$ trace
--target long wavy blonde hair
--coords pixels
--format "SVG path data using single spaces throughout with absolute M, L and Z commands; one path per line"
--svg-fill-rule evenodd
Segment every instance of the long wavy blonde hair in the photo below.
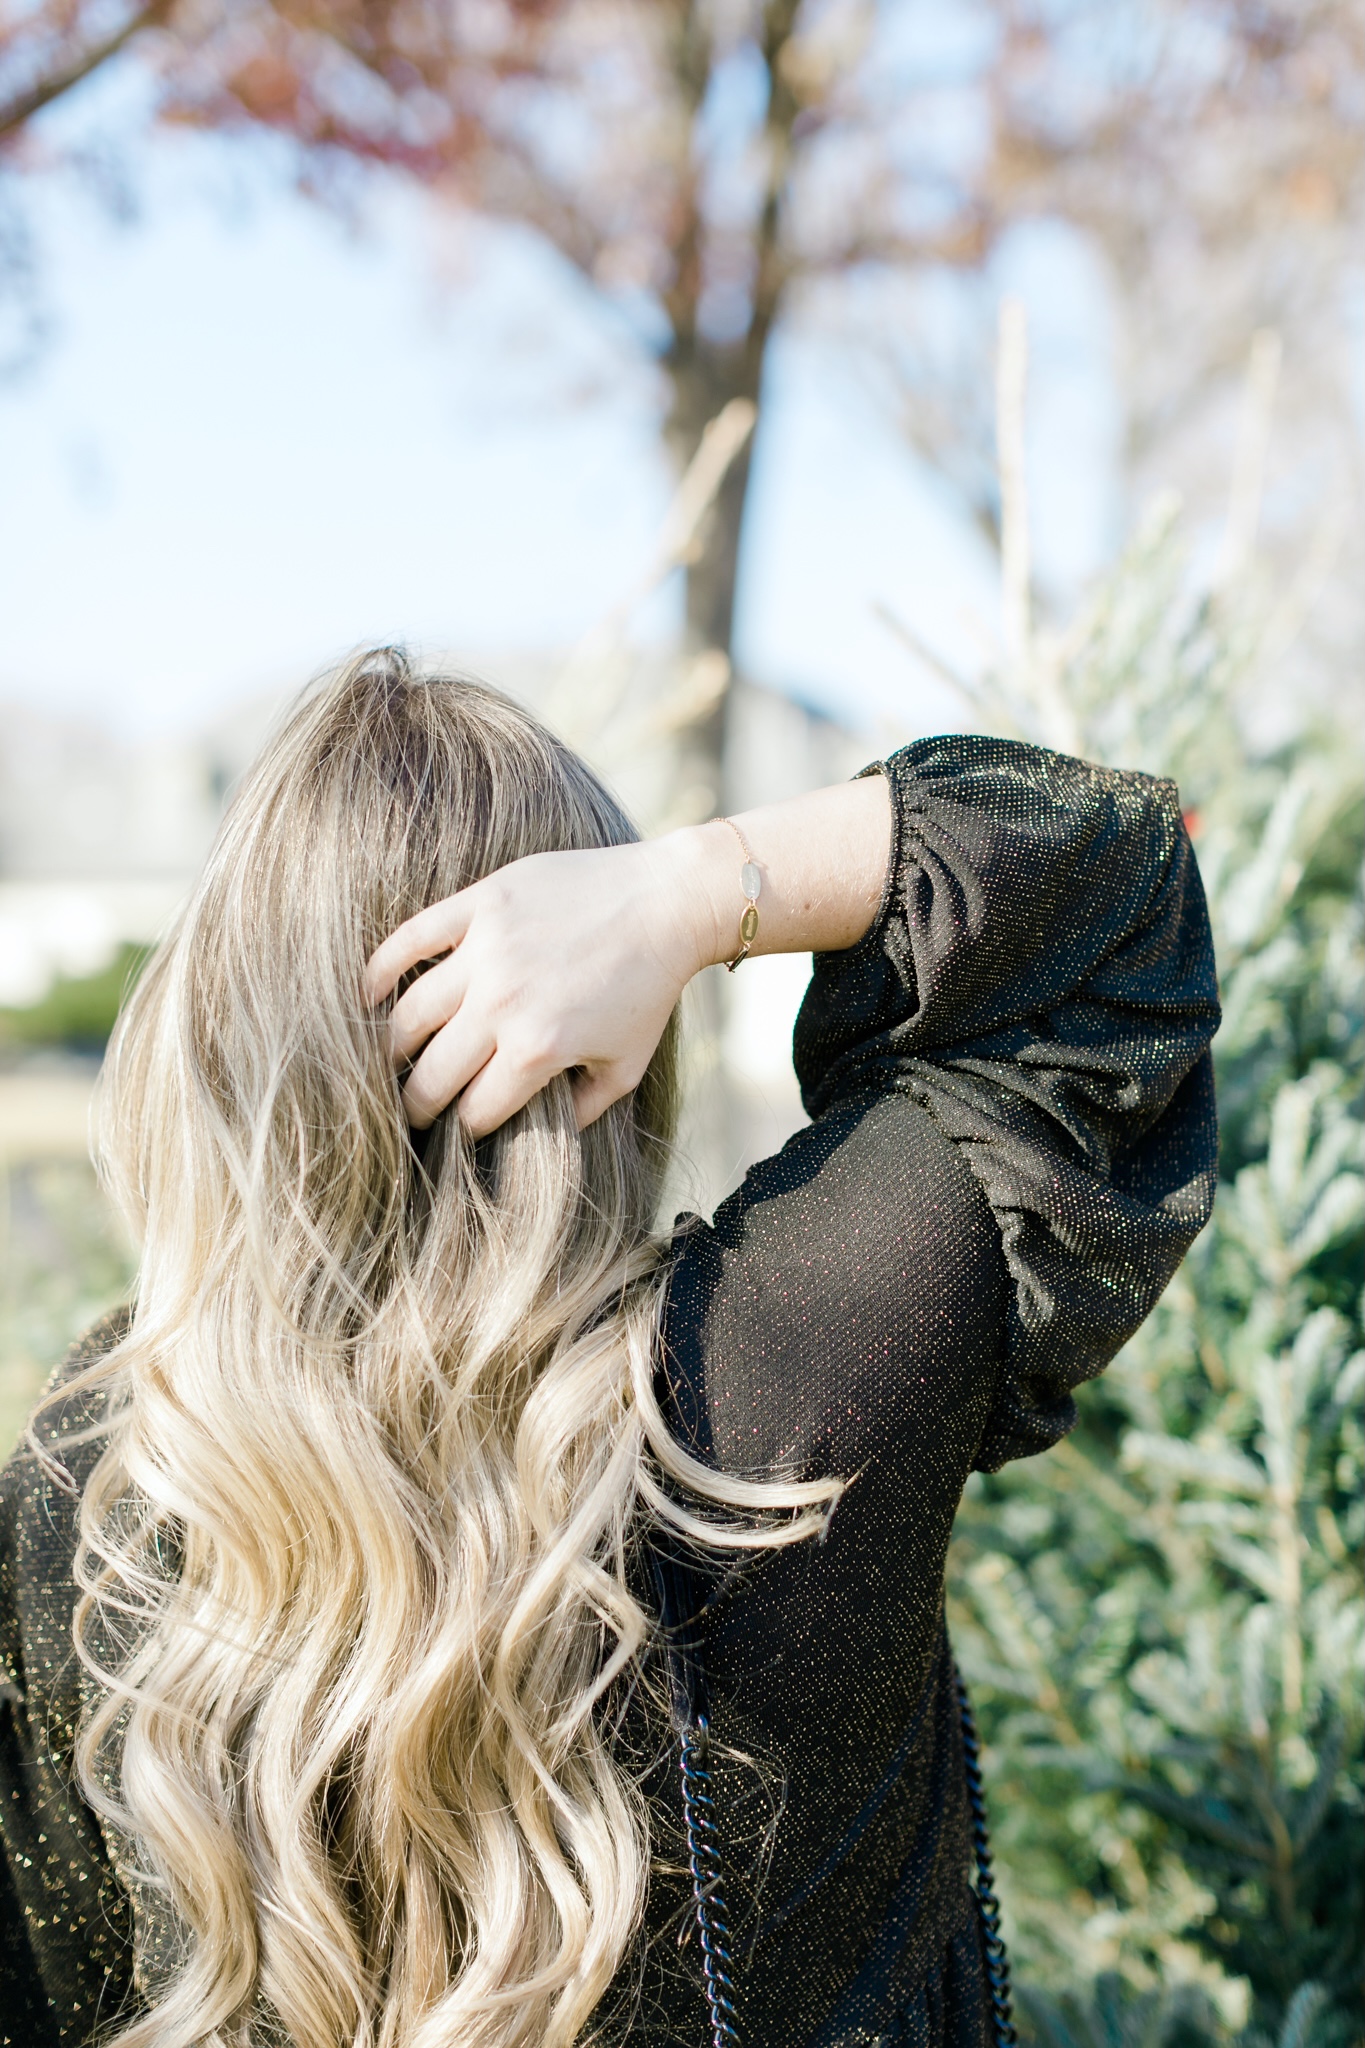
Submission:
M 670 1029 L 636 1091 L 580 1134 L 563 1079 L 476 1147 L 448 1114 L 419 1145 L 407 1131 L 382 1027 L 360 997 L 363 961 L 399 919 L 525 854 L 632 838 L 623 813 L 583 763 L 521 709 L 474 682 L 420 676 L 385 649 L 351 663 L 303 699 L 233 801 L 191 902 L 139 981 L 109 1051 L 102 1137 L 108 1181 L 144 1246 L 129 1333 L 88 1376 L 106 1394 L 108 1439 L 82 1497 L 76 1635 L 91 1691 L 76 1768 L 124 1858 L 140 1917 L 175 1927 L 170 1948 L 142 1939 L 145 2011 L 117 2035 L 118 2048 L 286 2042 L 307 2048 L 564 2048 L 581 2037 L 639 1927 L 650 1851 L 645 1803 L 612 1742 L 601 1700 L 648 1644 L 652 1623 L 627 1579 L 632 1544 L 652 1518 L 684 1523 L 700 1541 L 796 1541 L 820 1522 L 834 1488 L 741 1483 L 692 1461 L 671 1438 L 653 1392 L 663 1262 L 652 1228 L 675 1115 L 675 1032 Z

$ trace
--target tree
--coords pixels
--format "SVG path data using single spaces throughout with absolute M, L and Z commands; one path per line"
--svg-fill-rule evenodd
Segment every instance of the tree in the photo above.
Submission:
M 1317 599 L 1299 609 L 1299 633 L 1274 662 L 1284 686 L 1337 695 L 1365 625 L 1365 537 L 1350 511 L 1365 487 L 1355 415 L 1357 339 L 1344 309 L 1365 215 L 1365 131 L 1355 111 L 1365 76 L 1365 16 L 1352 0 L 1214 5 L 1119 0 L 1119 5 L 1001 9 L 1002 39 L 984 81 L 994 142 L 982 181 L 991 221 L 1062 223 L 1098 270 L 1111 315 L 1118 472 L 1126 528 L 1155 489 L 1179 487 L 1195 532 L 1222 516 L 1231 474 L 1235 506 L 1219 571 L 1235 572 L 1253 507 L 1261 519 L 1260 550 Z M 995 292 L 984 277 L 944 277 L 931 266 L 898 278 L 866 322 L 862 348 L 903 427 L 991 546 L 1000 544 L 994 405 Z M 1261 335 L 1252 405 L 1237 401 L 1248 336 Z
M 1158 510 L 1066 644 L 1033 642 L 983 710 L 983 722 L 1055 737 L 1059 719 L 1087 754 L 1178 776 L 1200 854 L 1218 945 L 1226 1022 L 1215 1044 L 1223 1133 L 1215 1217 L 1149 1322 L 1081 1403 L 1080 1428 L 1050 1455 L 973 1484 L 956 1539 L 950 1594 L 955 1643 L 979 1702 L 1006 1899 L 1035 2040 L 1062 2048 L 1088 2041 L 1223 2042 L 1251 1994 L 1249 2045 L 1278 2039 L 1347 2048 L 1361 2033 L 1361 1744 L 1365 1611 L 1355 1562 L 1365 1541 L 1365 1443 L 1358 1412 L 1365 1371 L 1360 1285 L 1365 1169 L 1357 1016 L 1362 982 L 1361 775 L 1333 733 L 1308 730 L 1268 755 L 1248 745 L 1237 712 L 1267 608 L 1247 577 L 1215 596 L 1194 586 L 1170 505 Z
M 1321 212 L 1327 187 L 1352 204 L 1361 164 L 1348 87 L 1362 72 L 1359 23 L 1347 0 L 1194 0 L 1081 0 L 1064 10 L 992 0 L 926 17 L 901 0 L 340 0 L 173 0 L 107 18 L 101 0 L 41 0 L 0 22 L 0 147 L 18 148 L 35 112 L 126 45 L 153 72 L 164 119 L 278 132 L 296 144 L 305 178 L 324 191 L 355 164 L 395 166 L 458 202 L 533 225 L 595 286 L 633 308 L 666 376 L 665 438 L 680 468 L 727 401 L 758 399 L 771 337 L 807 288 L 851 271 L 973 274 L 1011 223 L 1041 214 L 1072 219 L 1104 239 L 1138 289 L 1185 225 L 1187 242 L 1211 213 L 1184 164 L 1192 140 L 1238 164 L 1240 197 L 1217 241 L 1225 274 L 1230 242 L 1277 177 Z M 730 652 L 748 450 L 731 467 L 687 572 L 686 619 L 692 649 Z M 695 726 L 681 778 L 719 793 L 725 698 Z M 927 445 L 950 472 L 974 416 L 930 377 L 939 426 Z M 1271 117 L 1286 131 L 1268 170 L 1261 141 Z
M 732 399 L 756 400 L 768 344 L 794 279 L 874 255 L 954 254 L 961 236 L 957 219 L 914 233 L 899 221 L 884 142 L 890 109 L 878 111 L 856 59 L 873 27 L 860 8 L 826 11 L 798 30 L 799 0 L 718 6 L 703 0 L 429 0 L 416 5 L 388 0 L 266 0 L 236 8 L 183 1 L 153 35 L 150 15 L 131 16 L 101 38 L 84 25 L 72 0 L 49 0 L 47 46 L 0 109 L 0 137 L 18 135 L 33 113 L 133 37 L 161 77 L 161 111 L 167 119 L 281 131 L 297 144 L 310 179 L 324 188 L 347 163 L 392 165 L 490 214 L 529 221 L 602 290 L 648 302 L 669 393 L 663 432 L 681 471 L 709 423 Z M 687 573 L 686 624 L 693 648 L 730 651 L 748 450 L 732 463 Z M 715 802 L 724 699 L 694 734 Z M 0 59 L 11 67 L 42 40 L 30 14 L 0 32 Z M 842 155 L 843 205 L 836 206 L 827 166 Z

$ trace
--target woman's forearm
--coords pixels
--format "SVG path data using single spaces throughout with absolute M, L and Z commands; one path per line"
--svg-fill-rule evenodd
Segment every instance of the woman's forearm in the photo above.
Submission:
M 872 775 L 732 816 L 762 876 L 758 928 L 750 951 L 759 954 L 844 950 L 863 938 L 879 907 L 889 855 L 891 812 L 888 785 L 883 775 Z M 697 968 L 731 960 L 740 949 L 739 924 L 745 905 L 740 872 L 744 857 L 737 834 L 723 819 L 672 834 L 654 844 L 676 864 L 694 936 Z

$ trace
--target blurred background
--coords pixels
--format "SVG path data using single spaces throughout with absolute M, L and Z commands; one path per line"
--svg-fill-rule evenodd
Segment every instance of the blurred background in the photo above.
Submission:
M 1179 778 L 1215 913 L 1227 1018 L 1219 1043 L 1224 1178 L 1215 1218 L 1153 1320 L 1086 1400 L 1078 1434 L 1048 1458 L 972 1485 L 955 1544 L 950 1597 L 957 1650 L 979 1701 L 1025 2038 L 1039 2043 L 1342 2048 L 1361 2039 L 1361 1393 L 1361 660 L 1365 637 L 1365 9 L 1358 0 L 137 0 L 0 0 L 0 1445 L 7 1447 L 69 1338 L 128 1287 L 133 1263 L 89 1165 L 90 1096 L 120 996 L 195 873 L 235 780 L 293 691 L 352 647 L 397 639 L 531 701 L 605 772 L 649 831 L 818 785 L 915 736 L 957 728 L 1013 734 Z M 681 1201 L 706 1209 L 802 1120 L 788 1050 L 805 964 L 774 960 L 697 990 Z

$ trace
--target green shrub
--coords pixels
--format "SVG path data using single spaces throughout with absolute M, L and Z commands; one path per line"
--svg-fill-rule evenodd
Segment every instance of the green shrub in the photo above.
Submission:
M 1098 1384 L 1082 1392 L 1080 1427 L 1057 1451 L 971 1484 L 951 1562 L 950 1619 L 987 1742 L 988 1784 L 1026 2027 L 1040 2044 L 1230 2041 L 1345 2043 L 1360 2036 L 1362 1891 L 1361 1664 L 1365 1611 L 1356 1559 L 1365 1538 L 1361 1261 L 1365 1182 L 1360 1109 L 1361 781 L 1352 748 L 1331 732 L 1307 731 L 1269 756 L 1250 750 L 1234 716 L 1238 689 L 1258 650 L 1242 602 L 1193 599 L 1169 518 L 1144 535 L 1045 684 L 1068 708 L 1083 752 L 1178 777 L 1192 820 L 1218 943 L 1225 1021 L 1215 1046 L 1222 1124 L 1220 1187 L 1213 1219 L 1152 1318 Z
M 107 1041 L 122 1003 L 151 949 L 125 942 L 108 965 L 88 977 L 58 978 L 38 1002 L 23 1008 L 0 1008 L 0 1047 L 60 1046 L 72 1050 L 101 1050 Z

